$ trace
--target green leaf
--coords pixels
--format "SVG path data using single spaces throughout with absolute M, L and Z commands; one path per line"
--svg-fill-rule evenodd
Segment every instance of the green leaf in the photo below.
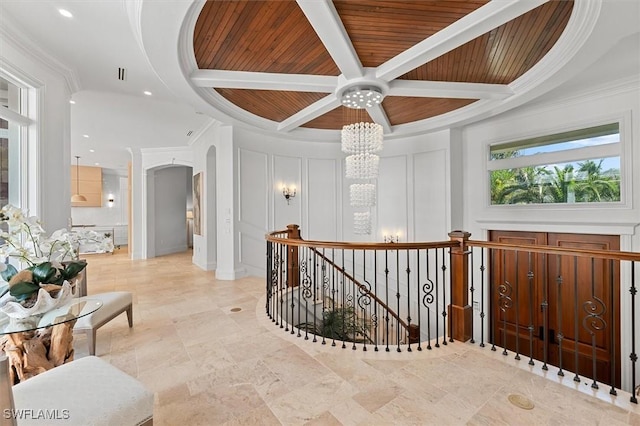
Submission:
M 9 282 L 12 277 L 18 272 L 16 268 L 12 265 L 8 264 L 6 269 L 0 273 L 0 275 L 5 281 Z
M 72 261 L 66 264 L 63 272 L 62 273 L 63 278 L 68 280 L 75 277 L 83 270 L 84 270 L 87 265 L 86 261 L 81 260 L 79 261 Z
M 24 300 L 40 289 L 39 285 L 34 283 L 28 282 L 20 282 L 11 286 L 10 290 L 10 294 L 15 297 L 19 300 Z
M 33 278 L 35 282 L 40 283 L 46 283 L 50 282 L 50 280 L 54 278 L 55 274 L 58 272 L 56 268 L 52 266 L 51 262 L 45 262 L 36 266 L 33 270 Z

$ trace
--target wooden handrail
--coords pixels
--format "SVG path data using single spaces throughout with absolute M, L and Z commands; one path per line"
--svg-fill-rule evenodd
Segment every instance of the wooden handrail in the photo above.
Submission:
M 316 249 L 311 246 L 311 250 L 325 260 L 332 266 L 336 269 L 340 271 L 346 277 L 355 284 L 369 296 L 373 298 L 377 302 L 394 318 L 400 323 L 405 330 L 409 331 L 409 326 L 395 312 L 373 293 L 363 284 L 361 283 L 352 276 L 341 267 L 336 264 L 330 259 Z
M 467 245 L 473 247 L 480 247 L 484 248 L 517 251 L 521 251 L 581 257 L 589 257 L 622 261 L 636 261 L 640 262 L 640 253 L 634 252 L 602 250 L 580 249 L 553 246 L 531 245 L 522 245 L 506 243 L 491 242 L 472 240 L 468 240 Z
M 458 245 L 458 243 L 451 241 L 429 242 L 381 243 L 383 242 L 338 242 L 311 240 L 281 238 L 274 235 L 280 234 L 284 231 L 276 231 L 265 235 L 266 240 L 271 242 L 293 246 L 301 247 L 320 248 L 329 248 L 345 250 L 373 250 L 380 251 L 397 250 L 420 249 L 450 248 Z

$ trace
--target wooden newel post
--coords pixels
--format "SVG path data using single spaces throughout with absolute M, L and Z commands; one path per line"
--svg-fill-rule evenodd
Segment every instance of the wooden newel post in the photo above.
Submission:
M 298 252 L 298 246 L 288 245 L 287 248 L 287 287 L 297 287 L 299 284 L 299 275 Z M 295 224 L 287 225 L 288 234 L 287 239 L 294 239 L 301 240 L 299 226 Z
M 468 268 L 470 251 L 468 251 L 467 242 L 471 234 L 464 231 L 452 231 L 449 235 L 450 239 L 459 243 L 459 245 L 451 249 L 451 303 L 448 307 L 449 324 L 451 336 L 453 339 L 465 342 L 471 338 L 473 325 L 472 320 L 472 308 L 469 304 Z

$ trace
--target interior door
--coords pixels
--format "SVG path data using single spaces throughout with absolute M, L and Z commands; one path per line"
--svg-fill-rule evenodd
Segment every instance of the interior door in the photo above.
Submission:
M 592 378 L 595 360 L 596 381 L 611 384 L 614 376 L 616 385 L 620 385 L 620 366 L 615 360 L 619 358 L 620 349 L 619 304 L 619 263 L 585 257 L 564 257 L 503 250 L 497 250 L 492 253 L 490 266 L 492 317 L 492 338 L 495 344 L 539 360 L 547 359 L 547 363 Z M 619 250 L 619 237 L 608 235 L 585 235 L 581 234 L 499 231 L 491 231 L 490 241 L 523 245 L 538 244 L 578 249 Z

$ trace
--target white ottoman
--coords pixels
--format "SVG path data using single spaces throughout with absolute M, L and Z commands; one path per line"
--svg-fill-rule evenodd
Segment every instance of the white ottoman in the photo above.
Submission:
M 145 388 L 142 383 L 103 360 L 94 356 L 87 356 L 62 365 L 42 373 L 16 385 L 12 389 L 16 412 L 23 414 L 17 419 L 18 426 L 27 425 L 79 425 L 83 426 L 96 425 L 152 425 L 154 394 Z M 50 417 L 37 418 L 38 415 Z
M 97 329 L 122 313 L 126 311 L 128 320 L 129 327 L 133 327 L 132 293 L 123 291 L 117 292 L 109 292 L 96 294 L 79 298 L 79 300 L 87 299 L 94 300 L 100 300 L 103 304 L 98 310 L 93 313 L 78 319 L 74 327 L 74 333 L 84 333 L 87 337 L 90 355 L 95 355 Z

